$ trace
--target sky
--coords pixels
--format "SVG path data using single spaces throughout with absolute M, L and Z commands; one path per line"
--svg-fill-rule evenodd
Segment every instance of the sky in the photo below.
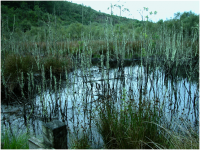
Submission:
M 74 3 L 81 4 L 85 6 L 90 6 L 92 9 L 106 13 L 111 14 L 111 9 L 107 9 L 111 7 L 111 3 L 113 5 L 117 4 L 118 5 L 125 5 L 121 8 L 128 8 L 130 12 L 121 12 L 121 16 L 134 19 L 142 20 L 142 18 L 139 12 L 142 12 L 143 8 L 144 7 L 148 7 L 148 11 L 143 11 L 143 15 L 144 17 L 148 15 L 149 16 L 149 20 L 151 20 L 155 22 L 159 21 L 161 19 L 166 20 L 172 18 L 174 18 L 174 14 L 178 12 L 182 13 L 186 11 L 188 12 L 191 11 L 195 13 L 195 14 L 199 14 L 199 0 L 189 1 L 179 0 L 173 1 L 175 0 L 169 1 L 163 0 L 155 1 L 157 0 L 152 1 L 146 0 L 136 0 L 108 0 L 66 0 Z M 120 9 L 116 7 L 113 10 L 114 15 L 116 15 L 120 16 Z M 152 12 L 158 11 L 156 15 L 149 15 L 149 12 L 153 11 Z

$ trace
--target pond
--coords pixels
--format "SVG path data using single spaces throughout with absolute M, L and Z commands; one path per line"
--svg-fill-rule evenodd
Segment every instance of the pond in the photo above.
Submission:
M 106 67 L 101 67 L 97 65 L 89 68 L 84 67 L 75 69 L 74 71 L 68 73 L 65 81 L 64 79 L 60 80 L 53 77 L 49 79 L 48 78 L 49 86 L 38 86 L 39 92 L 31 101 L 31 103 L 23 105 L 17 104 L 7 105 L 1 104 L 1 121 L 2 131 L 4 130 L 3 126 L 10 126 L 17 132 L 21 130 L 25 131 L 29 128 L 31 134 L 39 138 L 42 138 L 42 122 L 58 119 L 66 123 L 71 133 L 70 136 L 72 137 L 73 133 L 80 133 L 84 129 L 91 131 L 91 139 L 96 142 L 94 148 L 101 148 L 103 142 L 101 137 L 98 133 L 94 124 L 94 120 L 98 119 L 97 106 L 102 105 L 102 101 L 112 101 L 116 108 L 120 108 L 124 100 L 135 100 L 137 105 L 139 102 L 139 98 L 150 101 L 154 104 L 159 106 L 163 110 L 165 118 L 163 118 L 163 125 L 166 121 L 178 123 L 182 120 L 192 125 L 198 132 L 199 124 L 199 92 L 198 83 L 190 81 L 178 74 L 173 78 L 168 77 L 165 70 L 161 67 L 149 67 L 150 69 L 136 62 L 134 65 L 123 67 L 125 68 L 112 68 L 106 69 Z M 51 82 L 56 84 L 59 86 L 54 86 Z

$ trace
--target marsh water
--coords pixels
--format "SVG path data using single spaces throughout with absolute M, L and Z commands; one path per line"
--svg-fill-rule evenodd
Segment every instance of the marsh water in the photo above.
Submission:
M 163 125 L 167 121 L 171 123 L 177 124 L 182 121 L 192 125 L 198 132 L 199 124 L 199 85 L 197 81 L 190 80 L 182 75 L 182 71 L 171 77 L 167 75 L 165 68 L 159 67 L 150 67 L 147 73 L 147 68 L 139 63 L 135 63 L 130 66 L 126 66 L 120 69 L 117 67 L 106 69 L 107 68 L 96 65 L 92 66 L 89 68 L 76 68 L 74 71 L 70 72 L 66 75 L 66 79 L 61 80 L 54 78 L 48 80 L 49 85 L 41 86 L 36 87 L 41 90 L 31 100 L 31 104 L 23 104 L 15 103 L 7 105 L 3 104 L 1 106 L 1 126 L 3 131 L 5 126 L 10 126 L 18 133 L 19 131 L 26 132 L 28 128 L 31 134 L 39 138 L 42 138 L 42 123 L 52 120 L 58 120 L 65 122 L 68 127 L 71 134 L 69 134 L 69 139 L 76 133 L 81 134 L 84 129 L 90 131 L 92 140 L 99 144 L 95 144 L 94 148 L 99 148 L 102 144 L 102 140 L 97 131 L 94 124 L 95 119 L 98 119 L 98 111 L 96 106 L 102 105 L 102 101 L 112 101 L 116 108 L 120 107 L 123 100 L 132 100 L 138 103 L 141 95 L 143 100 L 152 101 L 152 104 L 156 105 L 163 110 L 165 118 L 163 118 Z M 54 86 L 51 82 L 56 84 L 59 86 Z

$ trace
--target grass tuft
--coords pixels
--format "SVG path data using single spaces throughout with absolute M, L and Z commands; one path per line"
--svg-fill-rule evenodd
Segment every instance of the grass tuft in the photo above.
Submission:
M 87 132 L 88 133 L 83 133 L 79 138 L 71 139 L 72 140 L 70 144 L 70 149 L 87 149 L 91 148 L 89 138 L 89 133 Z
M 13 133 L 15 134 L 13 135 L 11 135 L 11 133 L 9 129 L 6 129 L 4 133 L 1 133 L 1 148 L 4 149 L 29 149 L 28 142 L 28 137 L 26 133 L 22 134 Z
M 99 108 L 100 119 L 96 122 L 96 125 L 99 132 L 102 135 L 106 148 L 113 149 L 117 148 L 120 149 L 128 149 L 132 148 L 136 149 L 147 148 L 156 148 L 156 146 L 151 142 L 153 141 L 160 144 L 165 145 L 167 144 L 162 134 L 159 134 L 159 129 L 157 125 L 149 123 L 148 122 L 152 121 L 158 123 L 159 123 L 160 117 L 156 107 L 152 107 L 150 103 L 146 101 L 145 103 L 141 104 L 139 108 L 138 109 L 134 103 L 135 102 L 128 101 L 130 102 L 127 102 L 123 110 L 118 111 L 110 102 L 107 102 L 105 108 Z

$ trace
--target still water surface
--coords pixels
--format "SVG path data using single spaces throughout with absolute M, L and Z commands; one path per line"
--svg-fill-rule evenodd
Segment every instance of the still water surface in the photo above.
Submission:
M 34 99 L 32 99 L 34 106 L 34 111 L 31 107 L 26 106 L 27 110 L 26 113 L 29 121 L 29 125 L 28 127 L 33 135 L 41 139 L 41 127 L 44 120 L 44 114 L 47 114 L 48 118 L 57 119 L 66 123 L 70 129 L 72 133 L 78 129 L 81 130 L 81 126 L 87 126 L 91 124 L 91 128 L 87 127 L 88 131 L 90 129 L 93 136 L 93 140 L 96 140 L 99 144 L 102 143 L 102 139 L 98 134 L 94 125 L 92 117 L 96 116 L 98 119 L 98 114 L 96 108 L 97 105 L 101 105 L 101 100 L 112 100 L 116 107 L 119 107 L 123 99 L 128 100 L 133 98 L 137 104 L 141 93 L 143 99 L 152 100 L 152 104 L 155 100 L 165 114 L 166 119 L 170 122 L 178 122 L 182 119 L 186 122 L 191 124 L 198 129 L 199 115 L 199 96 L 198 84 L 194 82 L 190 82 L 180 76 L 175 77 L 175 81 L 174 79 L 167 78 L 163 70 L 158 67 L 146 73 L 145 67 L 138 65 L 128 67 L 124 67 L 123 71 L 119 71 L 118 68 L 107 69 L 94 66 L 88 69 L 78 69 L 67 74 L 67 80 L 57 81 L 60 86 L 56 87 L 51 86 L 41 93 L 36 95 Z M 17 131 L 26 131 L 27 128 L 24 123 L 23 107 L 19 105 L 8 106 L 1 104 L 1 120 L 2 132 L 4 129 L 4 125 L 8 126 L 9 124 Z

